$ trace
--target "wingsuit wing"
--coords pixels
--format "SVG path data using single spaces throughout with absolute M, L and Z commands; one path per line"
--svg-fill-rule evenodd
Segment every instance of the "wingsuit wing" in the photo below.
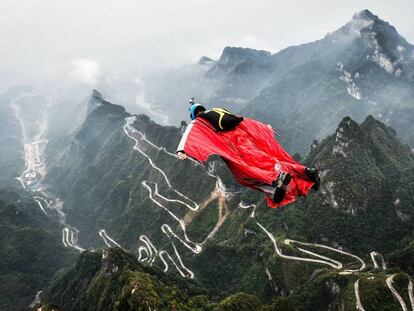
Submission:
M 306 195 L 313 184 L 304 174 L 305 167 L 295 161 L 280 145 L 274 137 L 274 131 L 270 126 L 254 120 L 246 118 L 234 129 L 229 131 L 221 131 L 217 132 L 213 127 L 199 118 L 189 124 L 184 134 L 178 147 L 177 151 L 183 151 L 189 156 L 203 163 L 205 163 L 210 155 L 216 154 L 222 157 L 236 178 L 242 185 L 263 191 L 263 189 L 271 187 L 273 182 L 277 177 L 281 171 L 290 172 L 293 178 L 290 184 L 284 200 L 276 205 L 267 193 L 267 202 L 270 207 L 277 207 L 294 201 L 296 195 Z
M 177 151 L 184 151 L 189 156 L 204 164 L 210 155 L 216 154 L 225 158 L 231 158 L 235 155 L 231 154 L 229 147 L 224 137 L 217 132 L 213 127 L 206 122 L 199 119 L 194 119 L 187 127 L 178 146 Z

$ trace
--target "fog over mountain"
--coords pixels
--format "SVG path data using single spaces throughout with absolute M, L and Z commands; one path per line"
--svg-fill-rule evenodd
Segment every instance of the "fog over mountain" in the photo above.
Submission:
M 258 6 L 253 0 L 234 1 L 175 0 L 167 5 L 163 1 L 129 0 L 118 2 L 108 1 L 78 0 L 62 3 L 50 0 L 18 1 L 6 0 L 0 2 L 0 40 L 2 44 L 0 51 L 0 90 L 4 90 L 15 84 L 23 84 L 65 77 L 83 80 L 87 83 L 115 80 L 120 76 L 131 82 L 145 73 L 166 66 L 179 66 L 195 62 L 203 54 L 217 60 L 224 46 L 241 46 L 267 50 L 274 53 L 286 47 L 316 40 L 346 22 L 354 12 L 368 7 L 385 19 L 391 21 L 410 42 L 414 42 L 414 36 L 410 13 L 414 10 L 412 0 L 390 1 L 373 1 L 375 0 L 337 2 L 322 0 L 309 2 L 304 0 L 292 2 L 263 0 Z
M 205 57 L 197 63 L 159 74 L 152 74 L 146 81 L 146 102 L 147 113 L 159 122 L 166 122 L 173 125 L 188 117 L 188 112 L 183 103 L 186 94 L 196 94 L 201 103 L 209 107 L 224 106 L 237 113 L 267 122 L 279 130 L 282 142 L 289 151 L 307 153 L 313 140 L 324 138 L 346 114 L 361 122 L 370 113 L 397 129 L 398 133 L 404 142 L 414 145 L 413 129 L 411 125 L 413 116 L 414 46 L 403 37 L 394 26 L 368 10 L 363 10 L 354 14 L 345 25 L 333 31 L 316 41 L 286 48 L 273 54 L 268 51 L 237 47 L 225 47 L 220 57 L 216 61 Z M 160 118 L 160 114 L 165 114 L 167 118 Z

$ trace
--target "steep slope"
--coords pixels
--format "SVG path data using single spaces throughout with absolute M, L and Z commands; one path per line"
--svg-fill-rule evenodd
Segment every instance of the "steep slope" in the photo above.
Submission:
M 45 188 L 41 183 L 41 178 L 44 171 L 44 164 L 42 154 L 43 148 L 46 143 L 44 135 L 48 127 L 49 110 L 53 104 L 52 97 L 46 95 L 54 92 L 38 87 L 34 88 L 23 86 L 18 86 L 9 90 L 0 97 L 1 123 L 2 131 L 0 135 L 0 166 L 1 171 L 0 182 L 0 247 L 1 251 L 0 268 L 1 287 L 0 292 L 0 310 L 21 310 L 27 307 L 34 299 L 38 291 L 50 281 L 56 271 L 71 264 L 75 259 L 75 254 L 64 247 L 62 243 L 62 226 L 64 216 L 59 214 L 60 201 L 50 193 L 46 193 Z
M 142 183 L 146 181 L 159 184 L 160 190 L 170 192 L 168 182 L 181 191 L 191 193 L 192 183 L 197 184 L 207 192 L 193 194 L 195 200 L 200 201 L 209 196 L 215 185 L 214 179 L 199 175 L 203 171 L 199 168 L 192 172 L 189 168 L 194 165 L 190 163 L 176 163 L 176 159 L 166 152 L 174 152 L 181 133 L 178 128 L 159 126 L 143 115 L 137 116 L 133 126 L 136 130 L 135 137 L 141 140 L 143 155 L 134 150 L 134 140 L 126 134 L 125 128 L 126 122 L 125 118 L 131 116 L 120 106 L 114 105 L 93 94 L 90 105 L 96 105 L 65 150 L 55 149 L 51 145 L 47 152 L 49 158 L 55 159 L 56 166 L 51 165 L 46 180 L 52 190 L 60 195 L 64 201 L 69 223 L 76 224 L 80 231 L 80 240 L 87 245 L 96 245 L 99 230 L 104 229 L 114 233 L 115 240 L 121 238 L 127 247 L 132 247 L 140 233 L 148 230 L 152 232 L 157 231 L 156 238 L 160 235 L 159 229 L 165 219 L 164 212 L 154 207 L 146 188 Z M 167 183 L 161 172 L 152 167 L 149 157 L 170 177 Z M 140 133 L 156 144 L 165 147 L 165 151 L 156 148 L 144 140 Z
M 235 111 L 240 111 L 253 96 L 259 93 L 261 89 L 273 71 L 272 56 L 270 52 L 245 48 L 225 47 L 221 56 L 217 62 L 208 70 L 204 76 L 208 82 L 212 84 L 215 91 L 214 95 L 209 100 L 216 105 L 223 105 Z
M 323 173 L 321 191 L 282 209 L 268 210 L 260 194 L 236 188 L 227 179 L 215 177 L 219 162 L 213 160 L 208 167 L 208 172 L 191 162 L 178 162 L 173 153 L 182 133 L 180 128 L 158 126 L 144 115 L 130 116 L 122 108 L 93 95 L 92 100 L 96 105 L 65 150 L 48 150 L 48 157 L 53 157 L 55 152 L 62 155 L 59 166 L 50 167 L 47 179 L 50 186 L 65 202 L 65 211 L 70 222 L 80 229 L 80 242 L 85 247 L 100 245 L 117 246 L 136 252 L 139 261 L 185 278 L 194 278 L 214 296 L 226 297 L 240 291 L 255 295 L 268 304 L 272 297 L 294 293 L 294 301 L 302 301 L 301 295 L 323 295 L 323 305 L 328 306 L 343 301 L 348 305 L 355 305 L 355 296 L 351 295 L 354 282 L 376 265 L 370 258 L 379 252 L 405 271 L 403 255 L 410 256 L 409 245 L 413 233 L 412 210 L 410 205 L 413 201 L 411 189 L 413 157 L 409 148 L 398 141 L 395 131 L 370 116 L 360 125 L 348 117 L 342 120 L 335 134 L 314 146 L 307 161 L 321 168 Z M 377 275 L 382 285 L 388 292 L 383 276 Z
M 224 106 L 239 111 L 247 105 L 248 101 L 257 95 L 273 72 L 272 57 L 271 53 L 247 48 L 225 47 L 219 59 L 214 61 L 204 56 L 195 64 L 154 74 L 145 80 L 147 93 L 144 94 L 144 98 L 140 98 L 139 104 L 143 106 L 145 113 L 158 122 L 165 124 L 177 125 L 182 120 L 188 119 L 187 103 L 190 96 L 196 96 L 197 100 L 216 106 Z
M 298 217 L 304 219 L 306 226 L 300 228 L 301 234 L 320 241 L 327 240 L 335 241 L 341 245 L 353 245 L 353 249 L 358 249 L 367 252 L 371 248 L 379 249 L 383 252 L 399 247 L 404 247 L 404 237 L 412 236 L 413 222 L 413 216 L 411 206 L 412 199 L 405 196 L 411 196 L 410 179 L 406 177 L 411 174 L 414 163 L 413 156 L 409 148 L 398 141 L 394 130 L 370 116 L 360 125 L 348 117 L 343 119 L 336 131 L 335 135 L 330 136 L 318 145 L 314 145 L 308 160 L 314 165 L 322 169 L 322 187 L 321 192 L 305 202 L 296 205 L 306 205 L 304 211 L 299 214 L 294 213 L 295 208 L 286 210 L 287 215 L 292 211 L 291 220 L 287 222 L 287 226 L 294 225 Z M 400 195 L 405 198 L 403 207 L 398 199 Z
M 17 95 L 18 90 L 10 90 L 10 91 L 0 96 L 0 144 L 1 148 L 0 161 L 0 188 L 8 186 L 14 182 L 17 186 L 17 181 L 13 182 L 14 177 L 19 176 L 20 173 L 24 164 L 23 155 L 23 143 L 21 139 L 22 135 L 18 119 L 16 117 L 16 108 L 13 104 L 13 101 Z
M 193 66 L 200 69 L 198 75 L 188 74 L 183 70 L 170 71 L 161 79 L 152 79 L 148 86 L 152 95 L 147 98 L 152 108 L 168 117 L 168 124 L 179 124 L 180 120 L 188 118 L 186 104 L 188 96 L 195 96 L 208 107 L 225 106 L 238 113 L 252 117 L 269 123 L 280 130 L 281 140 L 289 151 L 307 154 L 312 140 L 324 138 L 331 133 L 344 116 L 348 115 L 360 123 L 370 114 L 396 129 L 403 142 L 414 146 L 413 125 L 414 107 L 414 47 L 401 36 L 394 27 L 369 11 L 365 10 L 355 14 L 347 24 L 317 41 L 287 48 L 273 55 L 268 52 L 242 48 L 225 47 L 219 60 Z M 173 88 L 176 75 L 184 78 L 179 78 L 179 85 Z M 157 83 L 161 80 L 163 85 Z
M 60 230 L 59 226 L 44 215 L 35 202 L 29 195 L 15 190 L 0 190 L 0 254 L 0 302 L 0 310 L 23 310 L 34 300 L 35 294 L 45 286 L 59 269 L 69 266 L 75 259 L 75 255 L 70 251 L 64 248 L 61 242 Z
M 336 125 L 344 115 L 349 115 L 361 122 L 368 114 L 372 114 L 395 127 L 405 142 L 413 143 L 408 124 L 412 114 L 414 95 L 413 91 L 414 47 L 401 37 L 393 27 L 370 12 L 366 10 L 356 14 L 348 24 L 318 41 L 286 49 L 273 56 L 274 72 L 267 85 L 256 98 L 252 100 L 246 113 L 273 123 L 285 134 L 284 140 L 291 150 L 304 150 L 303 147 L 309 145 L 312 139 L 326 136 Z M 395 112 L 399 117 L 392 117 Z M 294 146 L 299 145 L 300 149 Z
M 55 309 L 64 310 L 198 310 L 212 310 L 216 311 L 233 310 L 248 311 L 253 310 L 279 310 L 274 307 L 288 307 L 281 310 L 290 311 L 290 303 L 283 300 L 276 300 L 272 305 L 262 305 L 256 296 L 242 293 L 236 294 L 218 302 L 196 283 L 185 281 L 166 275 L 160 271 L 137 263 L 134 257 L 117 248 L 112 248 L 102 253 L 94 252 L 86 252 L 81 255 L 76 265 L 56 278 L 46 293 L 42 294 L 42 303 L 36 306 L 46 311 Z
M 227 297 L 221 300 L 217 297 L 212 296 L 195 282 L 178 279 L 167 275 L 156 269 L 138 264 L 133 256 L 117 248 L 111 248 L 100 252 L 84 252 L 79 258 L 75 266 L 61 273 L 41 296 L 41 300 L 33 307 L 37 310 L 40 306 L 42 310 L 195 310 L 210 310 L 214 311 L 237 310 L 245 311 L 256 310 L 260 311 L 279 310 L 283 311 L 300 310 L 354 310 L 356 305 L 359 309 L 372 310 L 398 310 L 398 302 L 394 300 L 393 294 L 398 298 L 401 305 L 407 307 L 412 290 L 409 285 L 411 281 L 409 275 L 402 273 L 395 273 L 388 275 L 382 272 L 378 273 L 367 273 L 357 278 L 351 275 L 330 273 L 325 273 L 320 269 L 295 291 L 287 297 L 276 297 L 269 303 L 265 303 L 254 295 L 240 292 Z
M 187 287 L 185 283 L 177 279 L 170 278 L 161 272 L 139 264 L 133 256 L 118 249 L 110 249 L 102 254 L 98 252 L 86 252 L 81 255 L 76 265 L 65 273 L 58 277 L 46 295 L 45 299 L 50 307 L 57 306 L 62 310 L 145 310 L 149 308 L 160 310 L 172 309 L 185 310 L 192 310 L 203 301 L 203 297 L 193 299 L 189 298 L 197 293 L 203 293 L 202 289 L 198 289 L 192 283 L 192 287 Z

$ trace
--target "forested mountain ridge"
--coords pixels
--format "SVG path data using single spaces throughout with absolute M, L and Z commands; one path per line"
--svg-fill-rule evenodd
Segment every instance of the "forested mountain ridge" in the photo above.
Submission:
M 267 209 L 261 195 L 234 186 L 226 171 L 218 169 L 220 162 L 214 159 L 206 170 L 191 162 L 179 162 L 174 156 L 174 150 L 179 141 L 182 129 L 157 125 L 144 115 L 131 116 L 120 107 L 92 95 L 96 108 L 91 111 L 63 154 L 62 165 L 50 168 L 47 181 L 64 198 L 69 218 L 80 230 L 79 238 L 83 247 L 103 245 L 120 246 L 135 253 L 139 261 L 181 277 L 193 279 L 206 290 L 210 300 L 216 303 L 238 291 L 254 294 L 263 304 L 270 303 L 272 298 L 289 295 L 288 303 L 302 310 L 317 310 L 316 306 L 355 305 L 355 296 L 351 295 L 354 283 L 360 278 L 362 284 L 376 293 L 387 292 L 384 299 L 391 309 L 395 305 L 386 287 L 385 276 L 375 265 L 381 265 L 382 253 L 391 267 L 410 273 L 407 262 L 412 254 L 412 231 L 413 225 L 411 184 L 414 161 L 410 148 L 400 143 L 394 130 L 370 116 L 361 125 L 347 117 L 341 121 L 335 133 L 319 143 L 315 141 L 305 162 L 322 169 L 322 190 L 283 208 L 275 210 Z M 334 260 L 314 261 L 315 257 L 301 253 L 299 244 L 306 242 L 308 250 Z M 380 287 L 371 288 L 367 273 L 374 268 Z M 313 280 L 306 290 L 302 286 L 307 279 Z M 109 234 L 99 242 L 101 229 Z M 279 252 L 272 252 L 272 236 Z M 307 294 L 313 297 L 307 304 L 302 301 Z M 407 276 L 402 274 L 398 277 L 403 285 Z M 328 295 L 325 290 L 337 292 Z M 330 286 L 322 286 L 321 280 Z

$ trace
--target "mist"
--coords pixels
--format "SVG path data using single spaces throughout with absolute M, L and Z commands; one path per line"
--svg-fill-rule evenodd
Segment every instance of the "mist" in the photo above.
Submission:
M 382 18 L 391 22 L 408 41 L 414 42 L 414 32 L 410 15 L 414 10 L 414 2 L 407 0 L 391 2 L 387 1 L 358 1 L 336 2 L 325 0 L 292 2 L 263 0 L 259 3 L 249 0 L 240 1 L 196 0 L 176 0 L 166 3 L 160 0 L 150 1 L 74 1 L 66 2 L 47 0 L 25 1 L 4 0 L 0 5 L 0 38 L 2 45 L 0 52 L 0 93 L 15 85 L 30 84 L 46 81 L 74 82 L 84 84 L 86 88 L 103 88 L 120 94 L 110 94 L 115 97 L 123 96 L 117 88 L 124 88 L 138 96 L 142 96 L 143 83 L 135 83 L 153 71 L 195 63 L 203 54 L 217 60 L 225 46 L 240 46 L 276 52 L 286 47 L 316 40 L 346 23 L 356 11 L 367 8 Z M 132 101 L 130 95 L 120 102 Z M 119 84 L 127 83 L 128 88 Z

